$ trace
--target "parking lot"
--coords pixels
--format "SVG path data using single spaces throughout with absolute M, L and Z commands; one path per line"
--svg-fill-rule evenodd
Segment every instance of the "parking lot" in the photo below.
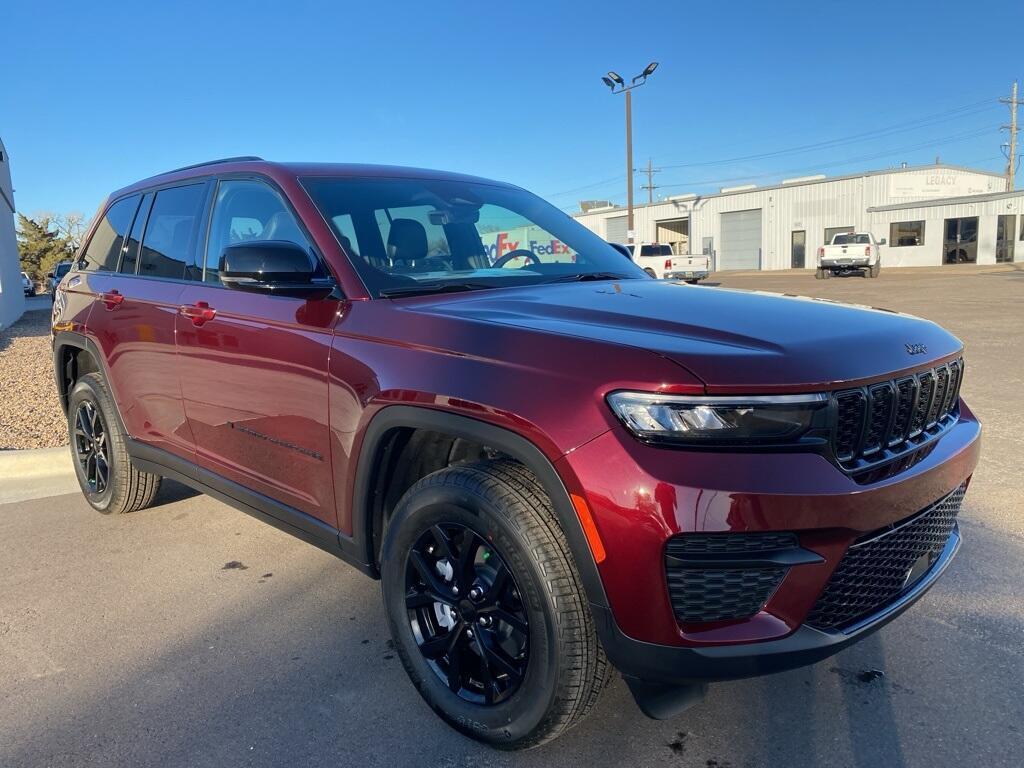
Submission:
M 985 426 L 983 457 L 961 512 L 965 546 L 947 574 L 926 597 L 899 620 L 855 647 L 809 668 L 760 679 L 713 685 L 704 704 L 670 721 L 654 722 L 641 716 L 621 680 L 613 683 L 588 721 L 549 746 L 518 755 L 491 751 L 453 732 L 428 709 L 408 681 L 389 642 L 377 585 L 326 554 L 204 496 L 168 482 L 156 507 L 124 517 L 100 517 L 76 494 L 0 506 L 0 766 L 257 766 L 670 765 L 708 768 L 778 766 L 1019 766 L 1024 758 L 1024 606 L 1020 565 L 1024 560 L 1024 437 L 1024 271 L 1010 267 L 885 270 L 878 280 L 854 277 L 815 281 L 810 273 L 735 275 L 711 280 L 712 285 L 810 295 L 910 312 L 940 322 L 965 341 L 967 366 L 963 394 Z

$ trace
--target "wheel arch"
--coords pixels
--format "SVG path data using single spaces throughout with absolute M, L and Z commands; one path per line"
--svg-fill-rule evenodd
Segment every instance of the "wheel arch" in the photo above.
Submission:
M 82 334 L 71 331 L 61 331 L 55 335 L 53 343 L 53 355 L 55 382 L 62 409 L 67 414 L 70 393 L 74 382 L 83 375 L 94 372 L 101 374 L 110 390 L 116 417 L 123 434 L 128 435 L 113 388 L 108 369 L 99 348 L 93 340 Z
M 364 561 L 372 565 L 376 563 L 375 519 L 379 512 L 378 483 L 382 469 L 387 464 L 391 440 L 398 431 L 421 429 L 444 433 L 454 438 L 475 442 L 497 450 L 522 464 L 534 474 L 551 501 L 590 603 L 607 608 L 608 602 L 595 561 L 565 485 L 553 464 L 535 444 L 521 435 L 500 426 L 469 417 L 429 408 L 405 405 L 391 405 L 384 408 L 372 418 L 364 433 L 358 456 L 352 502 L 352 533 L 354 541 L 359 543 Z

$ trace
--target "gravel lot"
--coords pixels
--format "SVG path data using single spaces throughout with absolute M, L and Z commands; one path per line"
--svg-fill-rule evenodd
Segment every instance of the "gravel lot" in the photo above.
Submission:
M 20 320 L 9 328 L 0 332 L 0 399 L 0 450 L 54 447 L 68 443 L 65 418 L 60 409 L 55 390 L 49 329 L 50 325 L 49 300 L 46 296 L 45 310 L 27 311 Z

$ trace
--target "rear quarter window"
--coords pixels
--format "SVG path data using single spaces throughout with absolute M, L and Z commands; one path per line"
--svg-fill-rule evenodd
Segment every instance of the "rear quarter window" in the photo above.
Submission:
M 90 271 L 117 271 L 125 239 L 138 207 L 141 195 L 134 195 L 115 202 L 109 207 L 97 227 L 85 251 L 81 268 Z

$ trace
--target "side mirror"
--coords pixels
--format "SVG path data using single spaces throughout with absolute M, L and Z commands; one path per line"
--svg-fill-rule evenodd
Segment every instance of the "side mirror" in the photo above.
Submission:
M 878 244 L 881 245 L 885 245 L 888 243 L 887 242 L 886 238 L 883 238 L 879 240 Z
M 250 241 L 229 246 L 224 249 L 219 261 L 219 276 L 222 283 L 228 288 L 272 295 L 311 299 L 323 299 L 330 295 L 335 287 L 334 280 L 316 277 L 309 253 L 297 244 L 286 241 Z

